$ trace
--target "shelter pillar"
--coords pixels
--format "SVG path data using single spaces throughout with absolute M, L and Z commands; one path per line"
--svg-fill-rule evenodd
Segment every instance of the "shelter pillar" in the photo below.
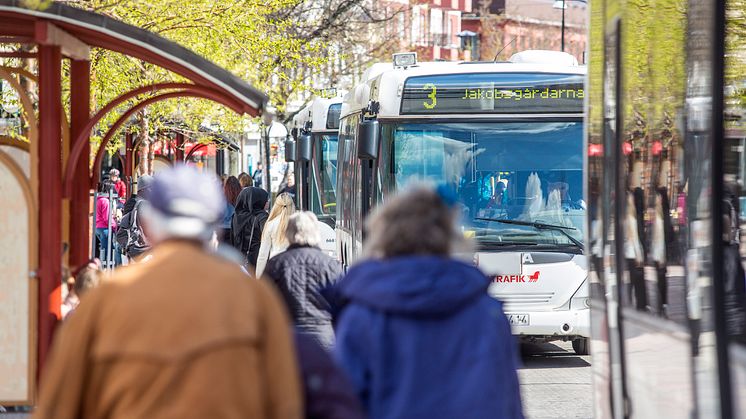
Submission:
M 70 238 L 71 246 L 69 259 L 71 267 L 79 267 L 89 259 L 90 229 L 89 217 L 90 207 L 90 171 L 89 167 L 90 151 L 89 135 L 80 135 L 86 131 L 85 127 L 90 117 L 90 62 L 82 60 L 71 60 L 70 77 L 70 83 L 71 95 L 70 99 L 71 119 L 70 130 L 73 141 L 84 141 L 82 155 L 83 161 L 75 166 L 73 187 L 71 197 Z M 74 148 L 74 143 L 69 146 Z
M 183 148 L 185 140 L 183 132 L 176 132 L 176 146 L 174 163 L 184 163 L 184 152 Z
M 134 183 L 133 175 L 134 161 L 134 134 L 130 132 L 125 132 L 125 147 L 124 170 L 124 177 L 128 185 L 127 192 L 128 198 L 133 193 L 132 186 Z
M 39 279 L 39 330 L 38 343 L 39 371 L 43 369 L 56 324 L 60 316 L 62 253 L 62 137 L 61 126 L 62 118 L 61 95 L 61 47 L 51 45 L 39 45 L 39 138 L 37 175 L 39 188 L 38 200 L 39 250 L 39 267 L 37 272 Z

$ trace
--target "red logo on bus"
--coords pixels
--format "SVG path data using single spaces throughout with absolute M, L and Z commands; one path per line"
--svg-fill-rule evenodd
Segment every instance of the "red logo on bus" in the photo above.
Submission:
M 530 275 L 497 275 L 494 277 L 493 282 L 500 283 L 511 283 L 518 282 L 522 283 L 531 282 L 538 282 L 540 274 L 537 270 L 534 274 Z

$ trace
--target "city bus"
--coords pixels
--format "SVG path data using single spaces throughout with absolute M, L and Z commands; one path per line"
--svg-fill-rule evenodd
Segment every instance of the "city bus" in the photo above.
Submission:
M 331 254 L 336 255 L 336 244 L 334 228 L 336 215 L 337 150 L 339 122 L 342 103 L 342 98 L 334 91 L 328 95 L 335 97 L 318 97 L 296 114 L 290 126 L 294 144 L 286 145 L 286 161 L 293 161 L 295 168 L 296 202 L 299 209 L 313 212 L 324 225 L 320 226 L 322 235 L 323 248 Z
M 746 196 L 746 40 L 742 35 L 746 22 L 743 2 L 728 0 L 645 2 L 616 2 L 590 0 L 590 19 L 587 138 L 588 246 L 595 418 L 746 418 L 746 249 L 743 231 Z
M 465 235 L 474 239 L 478 248 L 472 259 L 492 280 L 488 293 L 503 302 L 515 334 L 528 341 L 570 340 L 577 354 L 587 354 L 589 331 L 587 268 L 584 254 L 585 204 L 583 197 L 583 119 L 585 67 L 569 54 L 549 51 L 527 51 L 514 55 L 508 62 L 486 63 L 448 62 L 417 63 L 415 54 L 396 54 L 393 63 L 373 65 L 363 76 L 364 80 L 344 97 L 339 133 L 336 224 L 338 257 L 346 267 L 360 257 L 363 241 L 363 220 L 371 209 L 411 182 L 421 181 L 447 185 L 459 194 L 463 217 L 460 225 Z

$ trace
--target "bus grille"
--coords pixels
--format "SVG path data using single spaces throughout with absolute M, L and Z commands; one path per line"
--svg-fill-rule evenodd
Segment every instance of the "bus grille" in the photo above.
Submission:
M 521 293 L 499 294 L 494 294 L 493 297 L 499 300 L 506 304 L 515 305 L 530 305 L 535 304 L 537 305 L 549 303 L 554 296 L 554 292 L 547 293 Z

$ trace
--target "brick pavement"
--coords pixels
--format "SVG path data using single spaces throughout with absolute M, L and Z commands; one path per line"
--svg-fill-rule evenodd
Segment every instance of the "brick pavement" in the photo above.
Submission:
M 573 418 L 593 418 L 593 413 L 590 357 L 575 355 L 569 342 L 556 342 L 551 344 L 533 345 L 524 345 L 522 350 L 523 356 L 523 366 L 519 371 L 525 418 L 530 419 Z
M 534 345 L 524 345 L 523 350 L 523 366 L 519 371 L 525 418 L 530 419 L 581 418 L 592 418 L 592 394 L 590 356 L 579 357 L 575 355 L 569 342 L 557 342 L 552 344 Z M 0 413 L 0 419 L 28 419 L 30 415 L 20 414 Z

